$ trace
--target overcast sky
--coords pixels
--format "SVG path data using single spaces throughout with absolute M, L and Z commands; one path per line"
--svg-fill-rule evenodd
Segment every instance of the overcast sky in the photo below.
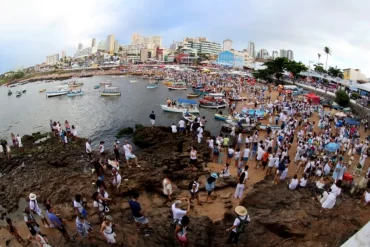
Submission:
M 169 47 L 173 40 L 179 41 L 186 37 L 202 36 L 221 43 L 228 38 L 234 41 L 233 47 L 240 50 L 246 48 L 249 41 L 254 41 L 257 51 L 264 47 L 271 54 L 272 50 L 289 49 L 294 51 L 295 60 L 306 64 L 310 61 L 317 62 L 317 53 L 322 53 L 321 62 L 325 63 L 326 57 L 322 49 L 326 46 L 331 47 L 332 53 L 328 60 L 328 66 L 337 66 L 341 68 L 359 68 L 370 78 L 370 33 L 368 32 L 370 24 L 369 10 L 370 2 L 365 0 L 357 0 L 353 3 L 346 0 L 313 0 L 307 1 L 285 0 L 138 0 L 14 0 L 3 2 L 0 17 L 0 73 L 21 66 L 27 67 L 39 63 L 45 62 L 47 55 L 58 53 L 65 49 L 67 56 L 73 55 L 80 41 L 86 46 L 91 45 L 91 39 L 105 40 L 108 34 L 114 34 L 121 44 L 128 45 L 133 32 L 144 36 L 159 35 L 163 37 L 163 45 Z

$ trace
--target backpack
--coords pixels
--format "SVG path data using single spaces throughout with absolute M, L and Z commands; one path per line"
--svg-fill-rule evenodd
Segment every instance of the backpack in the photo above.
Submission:
M 246 226 L 247 222 L 248 224 L 247 218 L 248 220 L 248 214 L 244 220 L 242 220 L 238 215 L 237 219 L 238 218 L 240 222 L 238 226 L 236 227 L 236 231 L 237 233 L 241 233 L 245 232 Z

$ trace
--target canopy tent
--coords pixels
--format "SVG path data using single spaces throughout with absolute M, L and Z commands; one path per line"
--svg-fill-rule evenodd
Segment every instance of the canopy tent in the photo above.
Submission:
M 319 104 L 320 102 L 320 97 L 314 94 L 315 93 L 309 93 L 311 94 L 307 94 L 306 97 L 314 104 Z

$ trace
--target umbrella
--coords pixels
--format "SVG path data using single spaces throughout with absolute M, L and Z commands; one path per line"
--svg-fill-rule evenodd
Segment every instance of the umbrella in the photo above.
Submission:
M 327 144 L 325 148 L 327 151 L 332 152 L 336 152 L 339 148 L 339 144 L 334 142 L 331 142 Z
M 342 112 L 339 112 L 335 114 L 336 117 L 343 118 L 348 116 L 346 114 Z

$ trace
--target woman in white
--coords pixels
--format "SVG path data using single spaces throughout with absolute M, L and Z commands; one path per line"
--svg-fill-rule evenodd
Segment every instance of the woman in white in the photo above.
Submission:
M 300 179 L 299 186 L 301 188 L 302 188 L 306 187 L 307 181 L 307 176 L 305 173 L 304 176 Z
M 297 174 L 295 174 L 293 178 L 291 180 L 289 184 L 289 189 L 293 190 L 297 188 L 298 184 L 299 180 L 298 182 Z
M 245 170 L 242 172 L 240 177 L 239 178 L 237 186 L 235 192 L 235 198 L 238 199 L 238 198 L 241 199 L 243 195 L 244 187 L 245 189 L 245 184 L 248 178 L 248 170 L 249 166 L 247 164 L 245 167 Z
M 367 189 L 364 193 L 362 199 L 362 201 L 366 204 L 370 204 L 370 189 Z
M 330 188 L 327 198 L 325 199 L 327 200 L 323 200 L 322 204 L 322 208 L 325 209 L 332 209 L 334 206 L 336 202 L 336 197 L 337 197 L 335 193 L 334 194 Z
M 105 216 L 104 220 L 101 226 L 101 232 L 107 241 L 108 244 L 111 243 L 113 244 L 117 242 L 116 241 L 115 238 L 116 234 L 114 231 L 113 227 L 116 226 L 116 225 L 112 223 L 113 221 L 113 220 L 112 216 L 106 215 L 108 216 Z

